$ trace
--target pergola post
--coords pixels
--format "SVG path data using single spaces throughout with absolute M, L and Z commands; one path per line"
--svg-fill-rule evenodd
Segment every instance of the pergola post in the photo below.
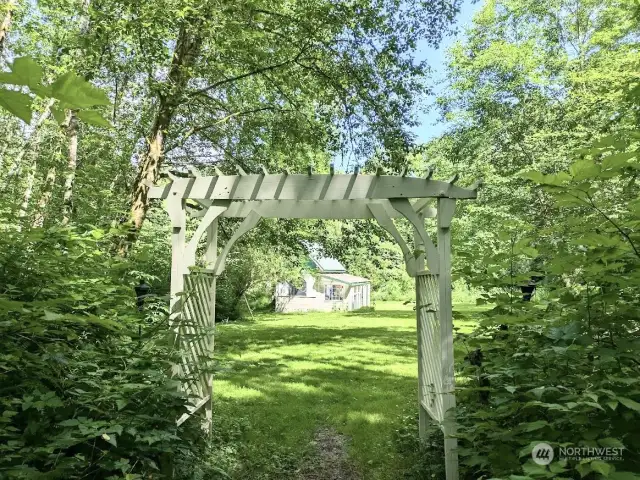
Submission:
M 453 333 L 452 302 L 451 257 L 451 234 L 450 227 L 456 204 L 455 199 L 441 198 L 438 201 L 438 231 L 439 281 L 439 316 L 441 351 L 442 405 L 442 425 L 445 438 L 444 443 L 446 476 L 446 480 L 458 480 L 458 458 L 456 432 L 455 408 L 456 404 L 455 392 Z
M 171 264 L 170 299 L 169 319 L 173 333 L 173 342 L 177 344 L 180 340 L 178 321 L 181 310 L 181 299 L 179 295 L 184 289 L 183 264 L 184 249 L 186 242 L 186 222 L 185 201 L 181 199 L 173 200 L 167 202 L 167 210 L 170 217 L 172 231 L 171 236 L 172 251 Z M 182 371 L 181 365 L 175 364 L 172 370 L 172 375 L 180 375 Z

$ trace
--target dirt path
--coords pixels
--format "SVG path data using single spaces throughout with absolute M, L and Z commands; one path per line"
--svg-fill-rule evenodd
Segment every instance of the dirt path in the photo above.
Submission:
M 349 439 L 330 428 L 321 428 L 316 434 L 312 442 L 313 448 L 313 453 L 306 458 L 296 480 L 361 480 L 361 477 L 348 457 L 347 450 L 347 446 Z

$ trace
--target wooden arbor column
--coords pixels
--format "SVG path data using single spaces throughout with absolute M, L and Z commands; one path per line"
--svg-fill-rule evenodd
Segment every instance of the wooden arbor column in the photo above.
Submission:
M 171 272 L 170 321 L 172 328 L 173 342 L 183 350 L 183 362 L 173 366 L 172 375 L 189 377 L 190 381 L 184 382 L 183 389 L 197 399 L 190 410 L 176 421 L 179 426 L 201 407 L 205 409 L 204 429 L 210 433 L 212 424 L 213 374 L 200 368 L 205 364 L 204 360 L 211 360 L 214 349 L 215 310 L 217 277 L 224 271 L 226 258 L 236 241 L 257 224 L 261 217 L 252 211 L 239 226 L 218 255 L 218 218 L 229 209 L 230 201 L 225 201 L 207 207 L 202 213 L 200 222 L 194 233 L 188 241 L 186 237 L 186 217 L 187 209 L 185 200 L 180 198 L 168 198 L 167 209 L 171 220 L 172 232 L 172 253 Z M 189 270 L 196 266 L 198 244 L 206 232 L 206 244 L 204 256 L 204 269 L 193 272 Z
M 436 212 L 431 212 L 430 217 L 437 216 L 437 247 L 425 229 L 425 205 L 419 206 L 404 199 L 394 199 L 390 201 L 391 208 L 406 218 L 413 226 L 414 248 L 410 249 L 395 226 L 389 207 L 374 204 L 369 206 L 379 224 L 389 232 L 401 247 L 409 276 L 415 277 L 418 368 L 419 437 L 425 439 L 430 417 L 440 425 L 445 437 L 444 443 L 446 476 L 447 480 L 459 479 L 455 415 L 455 392 L 452 309 L 451 290 L 450 227 L 455 208 L 455 199 L 438 198 Z
M 444 443 L 446 476 L 447 480 L 459 478 L 455 411 L 456 402 L 455 395 L 454 357 L 453 334 L 452 295 L 451 258 L 451 233 L 450 228 L 456 205 L 455 199 L 441 198 L 438 202 L 438 214 L 437 221 L 438 235 L 439 277 L 438 281 L 439 291 L 439 307 L 438 311 L 440 331 L 441 357 L 441 377 L 442 411 L 443 417 L 441 421 L 445 438 Z
M 455 199 L 439 198 L 437 202 L 437 261 L 428 261 L 425 269 L 425 258 L 430 250 L 435 257 L 434 246 L 424 242 L 418 228 L 414 224 L 414 243 L 417 255 L 415 280 L 416 290 L 416 314 L 418 345 L 419 397 L 419 431 L 421 439 L 425 437 L 428 424 L 427 414 L 439 423 L 444 433 L 445 471 L 447 480 L 455 480 L 459 479 L 455 413 L 455 388 L 452 307 L 451 252 L 451 240 L 450 227 L 455 208 Z M 421 227 L 425 219 L 419 214 Z

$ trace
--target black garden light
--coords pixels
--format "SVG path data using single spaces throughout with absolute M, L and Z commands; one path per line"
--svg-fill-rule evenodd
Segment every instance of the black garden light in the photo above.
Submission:
M 144 299 L 149 295 L 151 288 L 148 284 L 145 283 L 143 279 L 139 279 L 139 284 L 134 287 L 135 293 L 136 293 L 137 307 L 139 311 L 142 311 L 144 306 Z

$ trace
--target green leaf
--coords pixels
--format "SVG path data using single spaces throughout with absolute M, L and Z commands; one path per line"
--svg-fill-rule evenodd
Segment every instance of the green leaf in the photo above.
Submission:
M 540 184 L 544 183 L 544 179 L 545 177 L 541 172 L 533 170 L 529 171 L 527 171 L 520 174 L 521 178 L 533 181 L 534 182 Z
M 505 389 L 511 393 L 514 393 L 515 392 L 517 388 L 514 386 L 506 386 Z
M 611 408 L 613 410 L 615 410 L 616 409 L 618 405 L 618 401 L 608 401 L 604 403 Z
M 637 155 L 636 152 L 621 152 L 623 153 L 618 153 L 605 157 L 602 161 L 602 169 L 619 169 L 624 167 L 628 165 L 628 160 L 635 157 Z
M 60 314 L 59 314 L 46 310 L 44 312 L 44 319 L 48 321 L 55 321 L 60 319 L 64 316 Z
M 561 473 L 566 471 L 566 460 L 562 460 L 558 462 L 554 462 L 549 465 L 549 470 L 553 473 Z
M 600 166 L 596 164 L 593 160 L 583 159 L 584 160 L 579 160 L 570 166 L 569 170 L 574 180 L 579 181 L 588 179 L 595 178 L 600 174 Z
M 104 92 L 91 84 L 81 77 L 71 72 L 68 72 L 57 79 L 52 85 L 52 95 L 56 98 L 66 103 L 72 108 L 86 108 L 101 105 L 109 105 L 110 101 Z
M 536 421 L 523 424 L 523 428 L 522 428 L 524 432 L 529 432 L 541 429 L 548 425 L 548 422 L 547 422 L 543 420 L 540 420 Z
M 0 72 L 0 83 L 24 86 L 28 86 L 33 89 L 42 88 L 41 81 L 42 81 L 43 71 L 41 67 L 30 57 L 19 57 L 12 63 L 11 72 Z
M 68 419 L 58 423 L 59 426 L 76 426 L 80 423 L 78 419 L 74 418 L 72 419 Z
M 31 122 L 32 115 L 31 106 L 32 101 L 31 97 L 25 94 L 18 92 L 4 89 L 0 89 L 0 107 L 2 107 L 28 124 Z
M 640 403 L 637 402 L 631 399 L 624 397 L 617 397 L 617 400 L 622 404 L 628 408 L 638 412 L 640 412 Z
M 593 143 L 594 146 L 599 148 L 606 147 L 614 145 L 616 140 L 614 135 L 610 135 L 601 138 L 597 141 Z
M 20 57 L 13 62 L 12 69 L 12 73 L 16 76 L 20 78 L 23 83 L 19 83 L 19 85 L 36 86 L 42 82 L 43 72 L 41 66 L 29 57 Z
M 597 440 L 598 444 L 599 444 L 604 447 L 617 448 L 624 448 L 624 444 L 619 440 L 615 438 L 614 438 L 609 437 Z
M 571 176 L 565 172 L 558 172 L 560 173 L 545 175 L 544 178 L 543 183 L 549 185 L 560 186 L 571 180 Z
M 81 110 L 76 113 L 78 118 L 89 124 L 97 126 L 106 127 L 111 127 L 111 123 L 107 120 L 101 115 L 97 112 L 89 110 Z
M 116 447 L 117 447 L 117 443 L 115 434 L 111 435 L 106 434 L 108 433 L 103 433 L 101 436 L 104 440 Z
M 65 114 L 64 109 L 57 107 L 52 107 L 51 111 L 56 121 L 59 125 L 63 124 L 65 121 Z
M 630 472 L 617 472 L 617 471 L 610 474 L 609 477 L 612 480 L 640 480 L 640 475 Z
M 608 477 L 610 473 L 612 468 L 611 465 L 607 464 L 607 463 L 600 460 L 593 460 L 590 464 L 591 467 L 593 471 L 597 472 L 602 474 L 603 476 Z
M 540 386 L 533 389 L 529 390 L 529 392 L 534 394 L 535 397 L 539 400 L 541 399 L 545 388 L 544 386 Z
M 587 475 L 592 472 L 591 466 L 589 464 L 583 463 L 579 463 L 575 466 L 575 470 L 580 474 L 581 478 L 583 478 Z
M 122 410 L 128 403 L 126 400 L 122 399 L 117 399 L 116 402 L 118 409 L 118 410 Z
M 536 464 L 530 460 L 522 466 L 522 469 L 525 474 L 536 477 L 542 475 L 549 474 L 545 466 Z

